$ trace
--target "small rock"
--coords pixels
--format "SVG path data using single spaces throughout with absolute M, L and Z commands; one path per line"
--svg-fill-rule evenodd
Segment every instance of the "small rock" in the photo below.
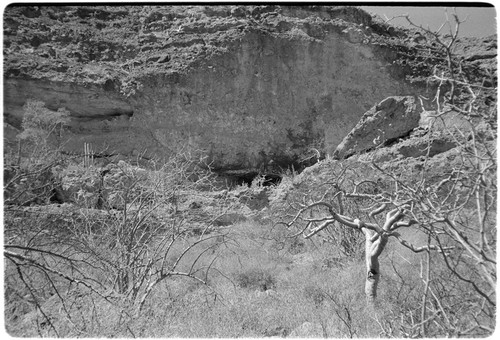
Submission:
M 243 215 L 236 213 L 229 213 L 223 215 L 219 217 L 214 221 L 214 225 L 219 226 L 226 226 L 231 225 L 235 223 L 245 221 L 246 217 Z
M 202 207 L 200 206 L 202 206 L 200 202 L 199 202 L 194 201 L 189 204 L 189 209 L 198 209 Z
M 266 190 L 261 190 L 259 191 L 251 192 L 247 192 L 246 195 L 242 195 L 239 199 L 239 201 L 247 206 L 252 210 L 258 210 L 260 211 L 269 206 L 269 202 L 268 193 Z
M 37 6 L 26 6 L 28 7 L 24 7 L 21 13 L 25 16 L 29 18 L 37 18 L 41 16 L 41 11 L 39 7 Z
M 170 55 L 163 55 L 165 56 L 161 56 L 157 61 L 159 63 L 165 63 L 169 61 L 170 61 L 171 58 Z
M 363 40 L 367 39 L 367 38 L 361 29 L 352 27 L 346 29 L 341 32 L 345 33 L 349 42 L 356 44 L 363 42 Z
M 230 14 L 231 12 L 231 16 L 238 17 L 245 17 L 247 14 L 247 9 L 242 6 L 239 6 L 232 8 Z

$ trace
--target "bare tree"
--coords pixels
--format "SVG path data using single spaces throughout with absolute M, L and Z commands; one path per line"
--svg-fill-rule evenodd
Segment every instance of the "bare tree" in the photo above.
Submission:
M 125 303 L 139 313 L 156 286 L 172 277 L 186 277 L 208 286 L 208 277 L 225 245 L 230 241 L 229 228 L 217 225 L 216 220 L 231 207 L 227 197 L 217 197 L 200 225 L 196 227 L 189 216 L 178 211 L 179 197 L 212 184 L 212 175 L 206 171 L 198 171 L 191 162 L 181 157 L 171 159 L 160 167 L 149 171 L 145 171 L 121 164 L 120 184 L 113 191 L 115 202 L 119 196 L 121 203 L 119 209 L 109 207 L 104 210 L 78 208 L 54 211 L 31 208 L 12 207 L 6 211 L 4 255 L 6 259 L 6 272 L 11 279 L 9 286 L 18 284 L 35 302 L 36 308 L 44 314 L 43 302 L 51 295 L 57 296 L 62 307 L 69 305 L 68 291 L 76 289 L 90 298 L 109 303 Z M 46 320 L 57 336 L 57 325 L 48 316 Z M 71 320 L 71 313 L 67 312 L 65 316 Z
M 380 278 L 380 268 L 379 259 L 391 236 L 402 245 L 415 252 L 421 252 L 425 250 L 434 250 L 441 251 L 446 250 L 435 244 L 429 245 L 416 246 L 405 240 L 397 230 L 405 227 L 409 227 L 417 223 L 415 220 L 406 218 L 410 207 L 407 202 L 394 199 L 392 194 L 388 192 L 377 194 L 364 193 L 361 188 L 368 184 L 375 184 L 370 181 L 363 181 L 355 184 L 352 191 L 346 191 L 341 184 L 345 181 L 347 170 L 341 168 L 332 186 L 334 190 L 327 190 L 318 200 L 311 200 L 310 197 L 304 196 L 301 202 L 290 203 L 287 220 L 279 223 L 285 224 L 288 228 L 297 227 L 298 232 L 288 236 L 293 237 L 300 235 L 307 239 L 330 227 L 339 228 L 345 227 L 358 230 L 363 234 L 365 241 L 365 263 L 366 267 L 365 288 L 365 294 L 369 303 L 373 304 L 376 299 L 378 286 Z M 370 202 L 371 208 L 366 217 L 345 215 L 344 208 L 347 199 L 352 201 L 357 199 Z M 388 210 L 384 219 L 377 219 L 378 215 Z M 330 200 L 326 199 L 327 195 L 333 195 Z
M 380 258 L 390 239 L 413 252 L 425 254 L 425 259 L 421 260 L 420 279 L 422 283 L 420 303 L 397 316 L 398 327 L 395 320 L 377 320 L 386 336 L 464 336 L 492 334 L 495 326 L 496 294 L 496 173 L 496 85 L 485 86 L 485 79 L 478 79 L 462 59 L 455 56 L 455 46 L 458 40 L 461 20 L 453 13 L 453 26 L 448 19 L 437 32 L 418 27 L 438 48 L 433 51 L 442 54 L 441 62 L 435 65 L 428 81 L 434 84 L 435 94 L 433 98 L 420 98 L 429 102 L 434 112 L 430 117 L 432 122 L 427 130 L 427 146 L 421 163 L 411 169 L 389 164 L 364 163 L 348 160 L 329 163 L 332 177 L 319 183 L 299 197 L 291 198 L 281 223 L 297 230 L 288 237 L 302 236 L 308 238 L 324 233 L 347 228 L 361 231 L 365 244 L 365 293 L 369 303 L 375 306 L 380 273 Z M 434 140 L 446 135 L 454 141 L 455 148 L 437 158 L 431 151 Z M 405 229 L 420 234 L 425 243 L 416 245 L 410 242 Z M 448 24 L 451 33 L 445 36 L 439 31 Z M 496 84 L 496 77 L 492 73 L 488 84 Z M 449 118 L 459 115 L 460 125 Z M 416 26 L 409 17 L 405 16 L 410 24 Z M 457 313 L 462 307 L 467 313 Z
M 476 296 L 469 305 L 472 321 L 465 327 L 449 327 L 449 315 L 442 311 L 448 325 L 448 331 L 457 335 L 489 334 L 493 332 L 496 303 L 496 207 L 497 189 L 496 185 L 497 167 L 496 152 L 497 104 L 496 70 L 479 70 L 469 67 L 464 59 L 457 56 L 455 51 L 459 36 L 460 26 L 463 22 L 454 10 L 437 32 L 416 25 L 409 17 L 405 16 L 406 20 L 412 25 L 428 36 L 444 51 L 446 64 L 435 67 L 431 80 L 436 83 L 436 93 L 433 99 L 435 110 L 434 120 L 429 129 L 429 135 L 436 130 L 446 134 L 452 138 L 458 152 L 448 170 L 432 183 L 424 181 L 430 171 L 424 168 L 419 183 L 412 186 L 411 200 L 425 221 L 432 226 L 436 242 L 441 245 L 451 243 L 454 247 L 453 251 L 443 253 L 442 259 L 453 278 L 466 284 L 475 292 Z M 456 114 L 465 122 L 458 126 L 446 118 L 451 114 Z M 448 34 L 443 34 L 439 31 L 448 26 Z M 445 305 L 445 300 L 441 299 L 440 304 Z M 426 161 L 431 160 L 428 152 Z

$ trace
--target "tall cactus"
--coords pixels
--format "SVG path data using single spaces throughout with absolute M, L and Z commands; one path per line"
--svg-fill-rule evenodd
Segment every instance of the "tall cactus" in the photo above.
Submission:
M 87 143 L 84 143 L 84 168 L 88 168 L 94 165 L 94 152 L 93 152 L 91 144 Z

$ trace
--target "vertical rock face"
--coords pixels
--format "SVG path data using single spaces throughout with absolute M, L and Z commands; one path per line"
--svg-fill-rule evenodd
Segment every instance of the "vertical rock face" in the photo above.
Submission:
M 394 78 L 390 62 L 370 40 L 374 32 L 369 15 L 355 8 L 336 9 L 317 7 L 239 6 L 206 8 L 199 6 L 146 8 L 127 7 L 116 9 L 67 8 L 63 11 L 41 8 L 36 17 L 30 17 L 9 7 L 5 13 L 8 32 L 4 78 L 4 117 L 8 123 L 19 124 L 22 116 L 22 105 L 30 98 L 44 101 L 51 110 L 65 107 L 71 112 L 72 120 L 66 148 L 71 151 L 80 151 L 84 142 L 91 142 L 94 149 L 129 155 L 145 152 L 150 156 L 167 156 L 180 150 L 198 154 L 218 170 L 285 168 L 291 164 L 298 164 L 310 148 L 331 153 L 359 120 L 363 112 L 388 95 L 407 95 L 414 91 L 401 80 Z M 42 23 L 51 20 L 62 33 L 58 35 L 45 33 L 49 27 Z M 73 31 L 68 15 L 78 23 Z M 83 32 L 91 31 L 100 26 L 93 36 Z M 21 40 L 20 30 L 28 35 Z
M 156 153 L 163 149 L 176 148 L 188 144 L 192 150 L 201 149 L 209 156 L 215 167 L 230 168 L 266 166 L 270 161 L 284 164 L 292 162 L 309 146 L 331 150 L 339 144 L 347 132 L 352 129 L 363 113 L 374 103 L 384 98 L 386 93 L 397 93 L 407 90 L 403 84 L 392 79 L 380 61 L 368 46 L 350 43 L 338 34 L 331 34 L 321 41 L 297 37 L 286 39 L 257 32 L 247 35 L 231 46 L 226 54 L 199 64 L 188 73 L 178 78 L 172 77 L 148 79 L 143 81 L 142 95 L 134 100 L 136 125 L 151 131 L 153 138 L 150 148 Z

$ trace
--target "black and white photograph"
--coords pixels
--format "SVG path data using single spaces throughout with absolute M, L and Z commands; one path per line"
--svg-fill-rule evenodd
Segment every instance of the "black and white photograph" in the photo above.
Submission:
M 496 328 L 497 146 L 497 10 L 492 2 L 124 2 L 20 2 L 3 3 L 3 135 L 2 260 L 3 293 L 2 334 L 14 338 L 494 338 Z

